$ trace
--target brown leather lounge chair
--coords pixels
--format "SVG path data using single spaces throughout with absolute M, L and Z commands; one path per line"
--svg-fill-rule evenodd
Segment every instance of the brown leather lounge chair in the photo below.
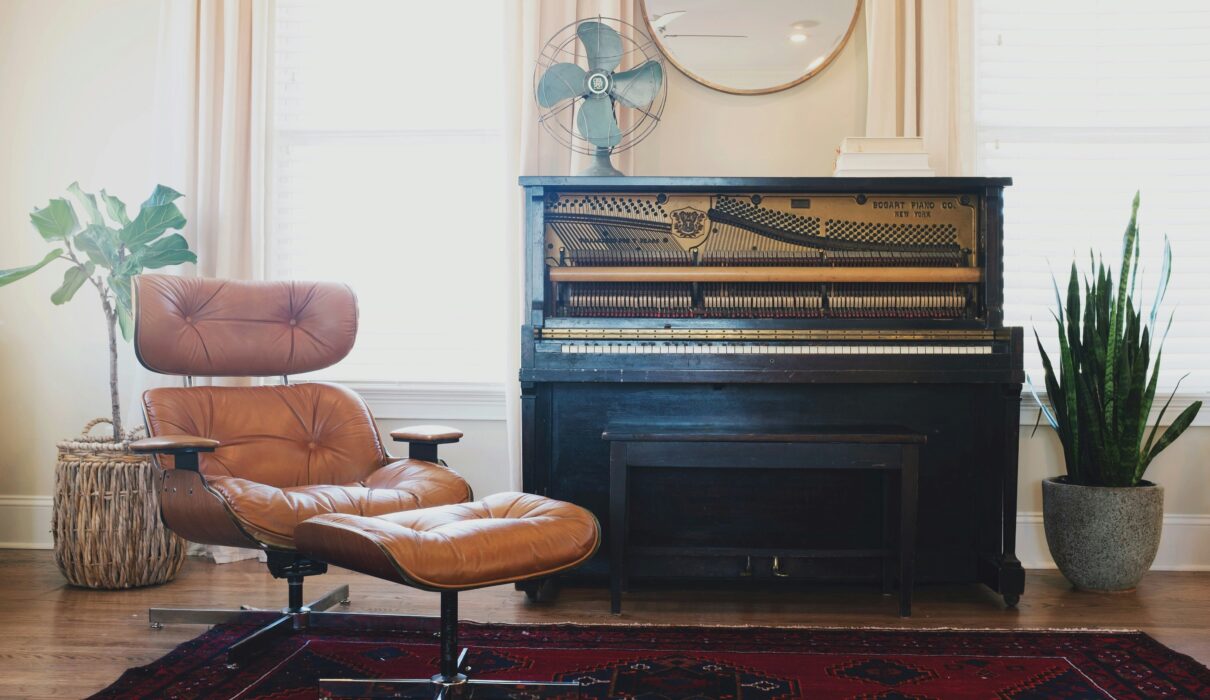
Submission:
M 465 480 L 437 460 L 437 445 L 459 440 L 460 432 L 436 426 L 416 426 L 391 432 L 393 439 L 410 443 L 408 460 L 388 456 L 367 406 L 352 390 L 320 382 L 289 384 L 287 376 L 325 368 L 346 357 L 357 334 L 357 304 L 352 290 L 343 284 L 297 282 L 246 282 L 147 275 L 134 278 L 135 347 L 139 362 L 154 372 L 186 376 L 186 387 L 149 389 L 142 397 L 149 438 L 131 444 L 134 451 L 157 454 L 164 473 L 160 498 L 165 525 L 192 542 L 265 550 L 271 574 L 288 582 L 288 603 L 279 619 L 238 641 L 228 652 L 228 660 L 238 665 L 274 635 L 318 623 L 337 602 L 347 602 L 348 589 L 345 585 L 304 606 L 303 579 L 326 571 L 327 563 L 298 553 L 294 542 L 295 526 L 315 515 L 335 513 L 371 516 L 464 502 L 472 495 Z M 248 613 L 237 610 L 150 610 L 152 627 L 172 622 L 210 624 L 236 620 Z M 192 377 L 283 377 L 284 385 L 231 387 L 192 386 Z

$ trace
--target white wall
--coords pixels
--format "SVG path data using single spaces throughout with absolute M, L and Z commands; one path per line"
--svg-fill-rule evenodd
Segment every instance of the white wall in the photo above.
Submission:
M 806 82 L 789 90 L 765 95 L 731 95 L 698 84 L 669 64 L 668 97 L 660 123 L 651 135 L 633 150 L 633 175 L 754 176 L 826 176 L 832 173 L 835 151 L 842 138 L 863 133 L 866 103 L 866 47 L 863 17 L 850 40 L 830 66 Z
M 137 207 L 156 184 L 150 140 L 159 0 L 4 0 L 0 10 L 0 268 L 37 262 L 49 249 L 28 222 L 29 211 L 60 195 L 76 179 L 90 192 L 102 187 Z M 55 265 L 0 291 L 0 524 L 0 542 L 25 542 L 32 533 L 45 542 L 46 497 L 52 492 L 56 441 L 78 433 L 86 421 L 109 411 L 105 325 L 94 290 L 85 287 L 70 304 L 55 308 L 48 298 L 62 280 L 62 268 Z
M 57 195 L 76 178 L 89 190 L 104 187 L 137 205 L 158 180 L 150 145 L 159 0 L 3 0 L 0 9 L 0 268 L 38 260 L 45 248 L 28 223 L 28 210 Z M 46 545 L 56 440 L 75 434 L 86 420 L 107 412 L 104 330 L 97 304 L 86 289 L 69 305 L 54 308 L 47 300 L 62 275 L 48 270 L 0 291 L 0 525 L 0 543 Z M 661 125 L 634 153 L 634 175 L 828 175 L 839 139 L 863 131 L 866 82 L 864 21 L 860 21 L 852 39 L 831 66 L 809 81 L 786 92 L 761 96 L 733 96 L 709 90 L 671 69 L 668 100 Z M 1171 567 L 1210 567 L 1210 489 L 1206 489 L 1206 455 L 1210 453 L 1210 428 L 1195 428 L 1158 460 L 1149 476 L 1167 487 L 1169 519 L 1160 564 Z M 505 427 L 501 421 L 459 419 L 454 415 L 397 416 L 378 410 L 382 427 L 435 420 L 461 427 L 468 435 L 462 444 L 444 447 L 441 454 L 483 494 L 507 488 Z M 1062 473 L 1062 458 L 1053 434 L 1044 429 L 1031 440 L 1028 426 L 1022 426 L 1020 495 L 1022 559 L 1035 566 L 1047 564 L 1036 513 L 1041 510 L 1040 479 Z M 127 357 L 123 369 L 127 379 L 137 370 Z

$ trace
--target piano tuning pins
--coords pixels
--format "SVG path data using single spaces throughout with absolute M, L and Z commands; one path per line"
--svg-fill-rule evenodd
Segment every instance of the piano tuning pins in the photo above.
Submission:
M 673 235 L 668 211 L 703 206 L 698 198 L 690 202 L 680 196 L 591 193 L 548 197 L 546 207 L 547 242 L 558 245 L 559 255 L 547 261 L 561 266 L 656 267 L 949 267 L 970 265 L 974 253 L 960 245 L 968 243 L 951 224 L 878 223 L 834 214 L 816 202 L 812 209 L 785 210 L 772 195 L 756 202 L 749 197 L 712 196 L 708 235 L 696 240 L 688 251 Z M 698 283 L 564 282 L 557 285 L 557 313 L 584 317 L 852 318 L 953 319 L 967 315 L 975 298 L 972 286 L 928 283 L 902 284 Z M 839 248 L 821 241 L 822 237 L 854 244 Z

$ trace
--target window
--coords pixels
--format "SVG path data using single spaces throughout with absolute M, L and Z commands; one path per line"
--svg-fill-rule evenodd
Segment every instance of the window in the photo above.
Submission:
M 1181 394 L 1210 392 L 1210 187 L 1210 5 L 1200 0 L 1171 0 L 1161 3 L 1116 0 L 982 2 L 975 11 L 975 110 L 979 174 L 1012 176 L 1015 184 L 1005 192 L 1006 265 L 1006 323 L 1027 328 L 1026 370 L 1041 391 L 1041 364 L 1030 330 L 1036 328 L 1051 355 L 1058 350 L 1051 310 L 1056 307 L 1051 272 L 1064 290 L 1073 255 L 1082 274 L 1092 248 L 1116 269 L 1132 193 L 1141 189 L 1142 289 L 1149 306 L 1156 281 L 1165 233 L 1174 250 L 1173 274 L 1165 305 L 1177 314 L 1162 357 L 1161 386 L 1170 388 L 1188 372 Z
M 345 361 L 319 374 L 328 379 L 356 381 L 502 383 L 506 336 L 504 323 L 506 187 L 504 144 L 505 107 L 500 65 L 503 48 L 503 3 L 487 0 L 470 3 L 381 0 L 277 0 L 275 17 L 270 219 L 266 244 L 269 276 L 273 278 L 337 280 L 351 284 L 360 298 L 360 330 L 356 347 Z

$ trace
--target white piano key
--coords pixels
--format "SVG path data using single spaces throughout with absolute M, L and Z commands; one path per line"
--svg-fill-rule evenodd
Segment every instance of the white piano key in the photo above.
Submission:
M 848 345 L 820 343 L 749 345 L 720 344 L 667 344 L 565 343 L 558 346 L 559 352 L 573 354 L 737 354 L 885 355 L 911 354 L 918 355 L 992 354 L 992 347 L 985 345 Z

